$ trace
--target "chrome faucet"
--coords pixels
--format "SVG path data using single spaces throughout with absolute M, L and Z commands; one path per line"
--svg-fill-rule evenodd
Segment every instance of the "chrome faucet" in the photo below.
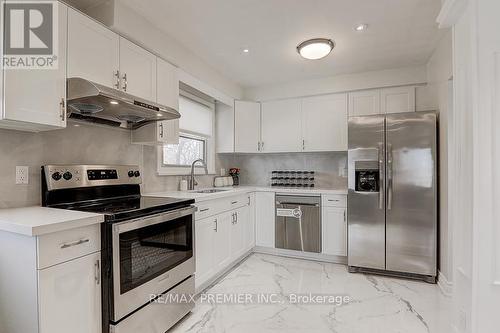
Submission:
M 194 174 L 194 168 L 196 163 L 201 162 L 205 170 L 205 173 L 208 174 L 208 169 L 206 163 L 203 159 L 198 159 L 194 161 L 193 162 L 191 166 L 191 171 L 190 176 L 188 180 L 188 190 L 194 190 L 195 186 L 198 185 L 198 184 L 195 179 Z

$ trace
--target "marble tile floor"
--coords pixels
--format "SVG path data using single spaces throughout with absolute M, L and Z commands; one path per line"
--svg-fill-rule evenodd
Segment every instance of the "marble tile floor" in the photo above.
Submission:
M 451 300 L 442 294 L 438 286 L 415 281 L 370 275 L 348 273 L 346 267 L 342 265 L 260 254 L 252 254 L 240 264 L 211 287 L 207 288 L 197 301 L 195 309 L 167 333 L 222 332 L 230 333 L 271 332 L 297 332 L 318 333 L 323 332 L 346 333 L 393 333 L 450 332 L 449 323 Z M 209 295 L 217 296 L 221 294 L 230 295 L 249 295 L 247 301 L 227 303 L 209 299 Z M 326 304 L 307 304 L 305 300 L 297 302 L 292 298 L 296 295 L 315 295 L 326 295 Z M 334 296 L 348 296 L 348 302 L 327 304 Z M 265 297 L 274 302 L 270 304 L 265 302 Z

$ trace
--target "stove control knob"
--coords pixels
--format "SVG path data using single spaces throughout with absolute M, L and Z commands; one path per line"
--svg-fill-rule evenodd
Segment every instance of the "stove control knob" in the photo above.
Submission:
M 54 172 L 52 175 L 52 179 L 56 181 L 60 180 L 62 177 L 60 172 Z
M 135 177 L 139 177 L 140 176 L 140 172 L 139 171 L 135 171 L 134 174 Z
M 63 178 L 66 180 L 71 180 L 73 176 L 71 172 L 68 171 L 63 174 Z
M 134 175 L 134 171 L 130 170 L 129 172 L 128 170 L 128 175 L 129 177 L 133 177 Z

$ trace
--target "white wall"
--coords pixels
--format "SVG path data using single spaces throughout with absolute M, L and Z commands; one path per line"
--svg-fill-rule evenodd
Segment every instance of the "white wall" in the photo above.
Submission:
M 449 214 L 448 193 L 448 120 L 451 115 L 450 94 L 449 85 L 453 75 L 452 54 L 452 34 L 450 29 L 443 36 L 427 65 L 427 74 L 429 99 L 436 105 L 439 111 L 439 135 L 440 153 L 439 157 L 440 167 L 440 207 L 439 211 L 440 223 L 440 260 L 439 269 L 442 275 L 447 281 L 441 281 L 445 287 L 447 282 L 451 283 L 453 279 L 452 258 L 452 233 L 451 222 L 448 218 Z
M 177 66 L 188 75 L 180 75 L 182 76 L 193 77 L 221 93 L 232 98 L 241 98 L 243 93 L 242 88 L 237 84 L 221 74 L 209 65 L 171 36 L 165 33 L 156 27 L 150 22 L 142 17 L 119 1 L 109 0 L 102 4 L 85 10 L 87 14 L 102 22 L 117 32 Z
M 427 82 L 427 71 L 426 66 L 420 66 L 418 67 L 402 68 L 343 75 L 333 76 L 317 79 L 305 80 L 281 84 L 251 88 L 244 89 L 244 99 L 262 101 L 303 96 L 309 96 L 341 92 L 374 88 L 418 84 L 422 84 Z

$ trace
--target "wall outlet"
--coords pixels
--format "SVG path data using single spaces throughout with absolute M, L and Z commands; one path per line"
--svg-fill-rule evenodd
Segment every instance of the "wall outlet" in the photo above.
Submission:
M 27 166 L 16 166 L 16 184 L 28 184 L 29 182 L 29 167 Z

